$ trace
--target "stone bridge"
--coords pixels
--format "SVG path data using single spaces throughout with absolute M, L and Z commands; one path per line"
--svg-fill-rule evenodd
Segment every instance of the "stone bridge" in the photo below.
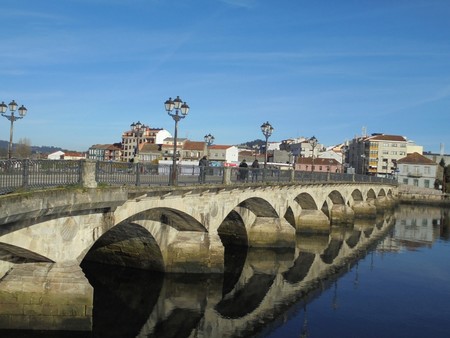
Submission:
M 224 266 L 224 247 L 231 245 L 272 248 L 294 248 L 297 232 L 329 232 L 332 225 L 343 224 L 352 224 L 355 218 L 374 217 L 379 209 L 387 208 L 395 201 L 396 185 L 369 183 L 330 183 L 326 184 L 253 184 L 233 186 L 218 185 L 187 187 L 135 188 L 59 189 L 0 197 L 0 250 L 13 260 L 36 262 L 47 262 L 78 266 L 83 259 L 105 263 L 168 272 L 205 273 L 222 273 Z
M 225 250 L 237 245 L 255 248 L 289 248 L 294 253 L 298 247 L 298 233 L 330 234 L 333 226 L 353 227 L 366 218 L 373 219 L 396 201 L 397 186 L 384 183 L 309 183 L 218 185 L 205 185 L 189 187 L 173 187 L 143 188 L 134 187 L 78 189 L 64 188 L 0 196 L 0 327 L 40 329 L 91 330 L 92 324 L 93 289 L 80 267 L 83 260 L 150 270 L 180 273 L 224 273 Z

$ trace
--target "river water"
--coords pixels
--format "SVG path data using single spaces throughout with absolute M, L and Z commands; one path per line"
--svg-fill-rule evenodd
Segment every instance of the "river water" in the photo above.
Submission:
M 296 250 L 243 250 L 236 248 L 226 248 L 226 274 L 210 276 L 175 275 L 167 276 L 150 272 L 87 264 L 83 264 L 83 270 L 94 289 L 94 301 L 92 330 L 66 332 L 7 330 L 0 328 L 0 337 L 198 337 L 422 337 L 450 337 L 450 232 L 449 209 L 441 208 L 403 205 L 372 220 L 357 220 L 352 227 L 333 227 L 330 235 L 298 235 Z

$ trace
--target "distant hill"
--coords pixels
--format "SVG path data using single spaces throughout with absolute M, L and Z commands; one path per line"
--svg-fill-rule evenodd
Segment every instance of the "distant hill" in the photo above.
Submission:
M 50 154 L 51 153 L 62 150 L 65 150 L 61 148 L 53 146 L 31 146 L 32 153 Z M 9 143 L 9 141 L 0 140 L 0 149 L 7 151 Z M 13 146 L 14 147 L 18 144 L 14 143 Z

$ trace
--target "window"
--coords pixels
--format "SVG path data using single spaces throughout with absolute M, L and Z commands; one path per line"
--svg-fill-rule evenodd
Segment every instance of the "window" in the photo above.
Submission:
M 419 180 L 418 179 L 414 179 L 413 181 L 413 185 L 417 187 L 419 186 Z
M 430 188 L 430 180 L 424 180 L 424 187 L 426 188 Z
M 430 167 L 426 166 L 424 168 L 424 173 L 426 174 L 430 174 Z
M 403 181 L 404 184 L 408 184 L 408 178 L 404 178 Z

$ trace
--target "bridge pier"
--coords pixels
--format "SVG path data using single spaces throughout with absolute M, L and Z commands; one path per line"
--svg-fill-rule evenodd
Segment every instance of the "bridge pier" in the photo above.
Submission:
M 296 219 L 296 229 L 298 233 L 329 233 L 330 229 L 330 221 L 326 215 L 320 210 L 302 210 L 301 214 Z
M 168 244 L 166 248 L 162 248 L 162 254 L 165 258 L 165 271 L 172 273 L 224 273 L 224 248 L 219 236 L 206 233 L 182 231 L 177 233 L 175 239 Z
M 286 220 L 272 217 L 257 217 L 247 232 L 248 238 L 248 243 L 249 247 L 270 248 L 295 248 L 295 230 Z
M 377 208 L 376 207 L 373 203 L 367 202 L 356 202 L 353 206 L 352 208 L 354 212 L 355 218 L 372 218 L 376 217 L 377 212 Z
M 355 216 L 355 214 L 352 208 L 348 206 L 341 204 L 337 204 L 332 207 L 330 215 L 332 225 L 353 224 Z
M 92 331 L 93 290 L 77 261 L 72 264 L 40 263 L 32 263 L 16 264 L 12 269 L 0 282 L 0 329 L 61 330 Z

